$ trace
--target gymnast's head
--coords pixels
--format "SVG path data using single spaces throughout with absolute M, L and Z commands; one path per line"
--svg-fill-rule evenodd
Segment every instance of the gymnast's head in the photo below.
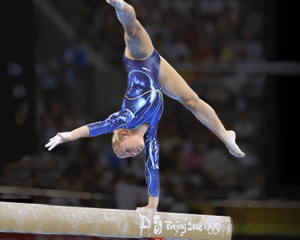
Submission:
M 139 133 L 134 130 L 128 129 L 118 129 L 113 132 L 112 141 L 112 146 L 113 150 L 117 156 L 117 157 L 122 158 L 134 157 L 135 156 L 139 154 L 144 148 L 144 140 L 143 135 L 137 134 Z

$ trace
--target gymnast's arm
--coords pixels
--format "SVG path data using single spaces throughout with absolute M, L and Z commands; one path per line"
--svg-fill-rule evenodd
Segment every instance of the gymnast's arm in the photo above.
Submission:
M 80 138 L 88 137 L 92 137 L 112 132 L 116 129 L 121 128 L 127 124 L 132 119 L 133 115 L 130 110 L 126 109 L 122 109 L 121 111 L 111 114 L 107 119 L 93 123 L 88 124 L 80 127 L 68 132 L 57 133 L 57 135 L 50 139 L 48 143 L 44 146 L 50 151 L 55 147 L 60 144 L 70 141 L 76 140 Z
M 148 202 L 147 206 L 137 208 L 137 210 L 154 211 L 156 211 L 158 206 L 159 200 L 160 189 L 159 168 L 159 147 L 157 139 L 154 134 L 152 137 L 147 137 L 147 135 L 146 134 L 146 138 L 148 138 L 145 143 L 145 174 L 146 182 L 148 190 Z
M 55 147 L 60 144 L 70 141 L 73 141 L 79 139 L 79 138 L 88 137 L 90 133 L 90 131 L 87 125 L 85 125 L 68 132 L 64 132 L 58 133 L 53 137 L 49 140 L 49 142 L 44 146 L 49 149 L 47 150 L 50 151 Z

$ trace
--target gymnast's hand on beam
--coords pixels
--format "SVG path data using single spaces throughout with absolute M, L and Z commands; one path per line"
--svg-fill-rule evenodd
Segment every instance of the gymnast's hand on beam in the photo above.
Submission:
M 49 142 L 44 146 L 49 149 L 47 150 L 50 151 L 55 147 L 60 144 L 65 142 L 70 141 L 71 133 L 72 132 L 62 132 L 64 133 L 59 133 L 55 136 L 49 140 Z
M 158 205 L 159 201 L 159 197 L 158 196 L 154 197 L 155 196 L 149 196 L 148 199 L 148 204 L 146 206 L 142 207 L 138 207 L 137 210 L 138 211 L 145 211 L 156 212 L 157 210 Z
M 140 211 L 146 211 L 151 212 L 155 212 L 158 210 L 156 208 L 152 208 L 147 206 L 143 207 L 139 207 L 135 210 Z

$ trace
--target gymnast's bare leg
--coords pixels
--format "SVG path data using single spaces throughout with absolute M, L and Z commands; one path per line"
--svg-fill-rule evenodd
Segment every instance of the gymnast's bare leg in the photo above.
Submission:
M 160 78 L 161 85 L 163 86 L 163 92 L 170 97 L 177 100 L 194 114 L 198 120 L 214 133 L 225 145 L 228 149 L 231 154 L 236 157 L 244 157 L 245 155 L 240 149 L 236 143 L 236 136 L 234 131 L 230 130 L 226 130 L 213 108 L 205 102 L 199 98 L 197 94 L 193 91 L 185 81 L 178 73 L 166 60 L 161 57 Z

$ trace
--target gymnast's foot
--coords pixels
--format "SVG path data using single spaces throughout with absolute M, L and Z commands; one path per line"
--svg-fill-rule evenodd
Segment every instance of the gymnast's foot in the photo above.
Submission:
M 122 9 L 124 4 L 124 1 L 122 0 L 106 0 L 107 4 L 108 3 L 117 9 Z
M 245 153 L 241 151 L 239 147 L 238 146 L 235 141 L 236 139 L 236 135 L 234 131 L 230 130 L 231 131 L 227 131 L 227 135 L 225 141 L 224 141 L 226 146 L 231 154 L 236 157 L 241 158 L 245 156 Z

